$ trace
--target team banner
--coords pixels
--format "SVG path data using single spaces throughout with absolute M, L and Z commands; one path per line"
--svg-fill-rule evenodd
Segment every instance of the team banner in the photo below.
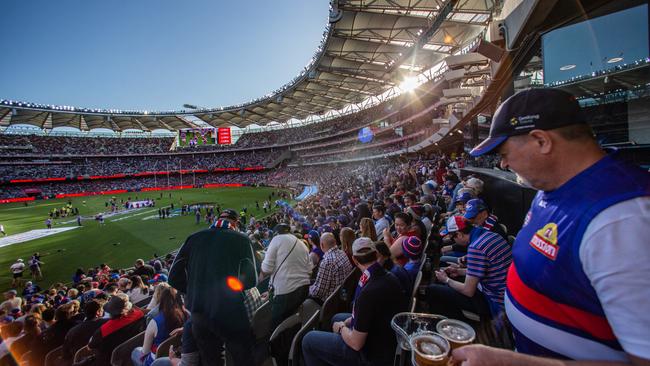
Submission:
M 216 143 L 216 135 L 217 133 L 215 128 L 194 128 L 190 129 L 185 129 L 179 130 L 179 146 L 190 146 L 213 145 Z

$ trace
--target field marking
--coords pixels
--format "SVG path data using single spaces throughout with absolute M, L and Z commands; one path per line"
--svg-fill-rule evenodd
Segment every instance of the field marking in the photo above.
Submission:
M 132 215 L 112 220 L 107 220 L 105 219 L 111 218 L 117 216 L 127 215 L 128 214 L 146 209 L 146 207 L 142 207 L 144 208 L 130 209 L 114 212 L 102 213 L 105 220 L 110 222 L 118 221 L 138 215 L 140 215 L 149 212 L 153 212 L 157 210 L 139 212 Z M 59 225 L 64 225 L 74 223 L 76 223 L 76 218 L 75 219 L 59 222 L 55 224 Z M 82 220 L 95 220 L 96 215 L 92 215 L 90 216 L 82 216 Z
M 58 228 L 48 229 L 38 229 L 29 231 L 0 238 L 0 248 L 29 241 L 49 236 L 78 228 L 78 226 L 73 226 L 71 227 Z
M 15 210 L 20 209 L 25 209 L 30 208 L 41 207 L 57 205 L 61 205 L 61 202 L 57 203 L 40 204 L 35 206 L 25 206 L 9 208 L 2 210 L 3 211 Z M 35 201 L 30 201 L 33 202 Z
M 131 218 L 137 216 L 149 213 L 155 212 L 158 210 L 151 210 L 147 211 L 139 212 L 131 215 L 115 218 L 117 219 L 110 220 L 110 222 L 115 222 Z

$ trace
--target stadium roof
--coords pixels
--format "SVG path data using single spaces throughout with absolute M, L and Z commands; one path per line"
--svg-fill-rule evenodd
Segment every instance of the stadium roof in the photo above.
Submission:
M 281 88 L 253 101 L 233 106 L 208 109 L 157 112 L 102 110 L 44 105 L 0 100 L 0 127 L 16 124 L 31 124 L 42 128 L 75 127 L 83 131 L 98 128 L 106 128 L 118 131 L 133 129 L 148 131 L 159 129 L 177 130 L 197 126 L 183 115 L 193 115 L 213 126 L 230 126 L 245 127 L 251 124 L 266 125 L 272 122 L 283 123 L 292 119 L 300 120 L 358 103 L 372 96 L 377 96 L 398 85 L 406 78 L 428 70 L 446 57 L 455 53 L 482 33 L 490 20 L 496 0 L 378 0 L 374 1 L 356 0 L 332 1 L 330 21 L 316 54 L 299 75 Z

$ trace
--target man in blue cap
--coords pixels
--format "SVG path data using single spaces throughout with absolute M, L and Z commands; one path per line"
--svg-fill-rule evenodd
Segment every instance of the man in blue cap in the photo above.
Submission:
M 476 198 L 468 201 L 465 205 L 465 212 L 464 217 L 473 225 L 497 233 L 507 240 L 507 234 L 503 229 L 503 228 L 498 221 L 498 217 L 495 215 L 490 213 L 487 206 L 483 200 Z
M 508 271 L 505 308 L 514 331 L 517 353 L 474 345 L 456 349 L 453 353 L 454 360 L 468 364 L 493 365 L 539 365 L 562 364 L 557 359 L 574 359 L 574 365 L 590 365 L 597 361 L 604 365 L 650 365 L 650 314 L 644 306 L 650 297 L 650 244 L 650 174 L 607 154 L 599 146 L 574 97 L 560 89 L 532 89 L 520 92 L 507 99 L 495 113 L 488 138 L 470 153 L 475 156 L 497 151 L 501 158 L 501 168 L 513 170 L 528 185 L 539 190 L 531 205 L 513 247 L 513 263 Z

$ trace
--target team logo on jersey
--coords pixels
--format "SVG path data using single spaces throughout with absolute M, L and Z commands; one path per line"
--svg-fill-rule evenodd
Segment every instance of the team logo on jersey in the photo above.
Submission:
M 541 229 L 537 231 L 530 241 L 530 245 L 549 259 L 554 260 L 556 259 L 559 250 L 559 246 L 557 244 L 557 225 L 554 223 L 548 223 Z

